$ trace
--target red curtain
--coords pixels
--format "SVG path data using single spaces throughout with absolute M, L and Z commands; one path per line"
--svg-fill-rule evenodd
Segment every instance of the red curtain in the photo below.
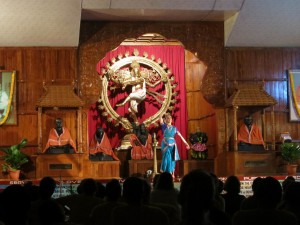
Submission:
M 144 52 L 148 53 L 148 58 L 154 55 L 156 59 L 160 58 L 162 62 L 167 64 L 168 69 L 170 69 L 175 78 L 175 82 L 177 86 L 175 90 L 178 94 L 176 97 L 177 103 L 175 104 L 175 108 L 172 113 L 173 119 L 173 123 L 184 137 L 186 137 L 187 131 L 187 113 L 186 104 L 185 71 L 185 51 L 183 46 L 119 46 L 118 48 L 107 53 L 105 57 L 98 63 L 96 68 L 98 73 L 101 74 L 101 70 L 106 67 L 107 62 L 110 62 L 113 57 L 117 58 L 119 54 L 124 56 L 125 52 L 129 52 L 131 56 L 136 48 L 139 52 L 139 56 L 143 56 Z M 126 133 L 121 127 L 114 127 L 113 124 L 108 123 L 105 118 L 101 116 L 101 111 L 98 110 L 96 103 L 90 107 L 88 118 L 88 123 L 89 141 L 90 141 L 97 127 L 103 127 L 106 131 L 111 143 L 114 148 L 120 146 L 120 141 Z M 152 99 L 151 101 L 151 96 L 147 96 L 146 100 L 139 104 L 138 120 L 142 122 L 143 120 L 156 112 L 160 106 Z M 116 95 L 113 93 L 109 93 L 110 105 L 115 106 L 116 103 L 120 103 L 130 93 L 128 92 L 123 95 L 121 94 Z M 186 147 L 177 135 L 176 138 L 181 159 L 187 159 L 187 154 Z M 119 107 L 114 107 L 114 110 L 120 115 L 124 116 L 128 115 L 128 102 L 125 106 Z M 156 133 L 160 144 L 162 137 L 161 129 L 152 127 L 150 130 L 150 134 Z M 159 86 L 154 89 L 157 90 L 163 87 Z

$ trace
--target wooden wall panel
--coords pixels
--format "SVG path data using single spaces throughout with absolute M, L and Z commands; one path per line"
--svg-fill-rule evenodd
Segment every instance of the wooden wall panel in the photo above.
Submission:
M 300 48 L 227 48 L 225 51 L 225 60 L 226 62 L 225 71 L 227 95 L 229 97 L 233 90 L 233 81 L 244 82 L 258 82 L 265 81 L 265 90 L 276 99 L 278 103 L 274 106 L 275 112 L 275 133 L 276 141 L 279 141 L 280 133 L 286 131 L 290 132 L 294 139 L 300 139 L 300 127 L 299 122 L 289 122 L 287 71 L 290 69 L 300 69 Z M 265 142 L 271 142 L 272 138 L 271 121 L 271 113 L 270 115 L 271 108 L 266 108 L 266 133 Z
M 209 158 L 214 158 L 217 152 L 216 135 L 216 123 L 215 110 L 211 104 L 207 102 L 203 95 L 202 91 L 205 87 L 203 85 L 203 80 L 206 75 L 207 67 L 203 62 L 198 59 L 195 55 L 188 51 L 186 51 L 186 68 L 185 72 L 186 80 L 186 86 L 187 92 L 186 96 L 187 100 L 188 118 L 188 135 L 197 131 L 206 133 L 208 137 L 208 143 L 207 143 L 209 151 Z
M 0 146 L 9 146 L 17 143 L 23 138 L 27 138 L 29 142 L 27 146 L 24 150 L 31 154 L 35 153 L 37 150 L 37 112 L 35 108 L 36 103 L 43 93 L 43 81 L 48 85 L 55 82 L 55 84 L 70 84 L 77 79 L 77 48 L 63 48 L 33 47 L 23 48 L 11 47 L 9 48 L 0 48 L 0 66 L 4 66 L 6 70 L 17 70 L 17 107 L 18 121 L 17 125 L 6 125 L 0 126 Z M 76 119 L 72 114 L 72 121 L 68 122 L 71 127 L 71 131 L 75 129 Z M 52 121 L 47 121 L 45 127 L 53 126 Z M 73 137 L 76 139 L 76 132 Z

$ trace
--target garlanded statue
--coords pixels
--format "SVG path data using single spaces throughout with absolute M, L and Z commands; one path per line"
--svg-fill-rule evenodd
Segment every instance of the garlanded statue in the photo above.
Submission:
M 238 133 L 238 150 L 242 151 L 245 150 L 264 150 L 264 145 L 265 145 L 261 132 L 259 128 L 256 124 L 253 123 L 253 118 L 249 115 L 244 118 L 244 122 L 241 126 Z
M 43 153 L 74 153 L 74 152 L 78 153 L 76 146 L 74 142 L 68 129 L 67 128 L 62 126 L 63 122 L 61 118 L 56 118 L 55 122 L 56 126 L 56 127 L 51 129 L 49 133 L 49 137 L 45 148 L 44 149 Z
M 207 134 L 203 132 L 198 131 L 194 133 L 191 133 L 189 139 L 191 144 L 191 157 L 195 159 L 207 159 L 208 157 L 208 150 L 206 144 L 208 140 Z
M 153 159 L 152 140 L 152 138 L 147 129 L 143 123 L 138 125 L 135 123 L 132 124 L 133 128 L 133 132 L 130 136 L 130 142 L 132 147 L 131 152 L 131 159 L 136 160 L 149 159 Z
M 89 146 L 90 159 L 94 161 L 110 161 L 115 160 L 119 161 L 118 157 L 115 154 L 108 138 L 103 128 L 97 128 L 97 129 L 93 138 Z

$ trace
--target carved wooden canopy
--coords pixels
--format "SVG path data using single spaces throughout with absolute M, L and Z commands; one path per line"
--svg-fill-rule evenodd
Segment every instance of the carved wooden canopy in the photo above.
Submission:
M 248 84 L 237 84 L 234 93 L 227 99 L 226 103 L 226 107 L 232 107 L 236 106 L 241 107 L 261 107 L 263 108 L 271 106 L 277 104 L 277 101 L 263 89 L 263 84 L 252 84 L 246 83 Z
M 77 148 L 80 154 L 82 151 L 82 107 L 84 104 L 83 100 L 82 100 L 76 95 L 74 91 L 73 86 L 67 85 L 53 85 L 46 87 L 44 87 L 46 91 L 41 97 L 36 104 L 36 107 L 38 111 L 38 135 L 39 133 L 38 142 L 38 153 L 42 153 L 42 135 L 43 137 L 42 130 L 43 132 L 42 115 L 43 111 L 42 108 L 52 108 L 57 109 L 62 108 L 66 108 L 74 110 L 74 107 L 77 111 L 77 131 L 76 129 L 77 135 Z
M 82 107 L 84 104 L 83 100 L 80 99 L 75 93 L 72 86 L 68 85 L 52 85 L 45 88 L 45 92 L 38 101 L 36 105 L 37 109 L 39 107 L 54 107 L 71 108 Z

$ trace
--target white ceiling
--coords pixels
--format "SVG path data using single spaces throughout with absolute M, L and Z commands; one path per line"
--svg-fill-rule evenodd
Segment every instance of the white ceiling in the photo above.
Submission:
M 300 0 L 25 0 L 0 0 L 0 46 L 6 47 L 13 46 L 78 46 L 79 40 L 80 20 L 115 21 L 224 21 L 225 33 L 224 38 L 225 46 L 254 47 L 300 47 Z

